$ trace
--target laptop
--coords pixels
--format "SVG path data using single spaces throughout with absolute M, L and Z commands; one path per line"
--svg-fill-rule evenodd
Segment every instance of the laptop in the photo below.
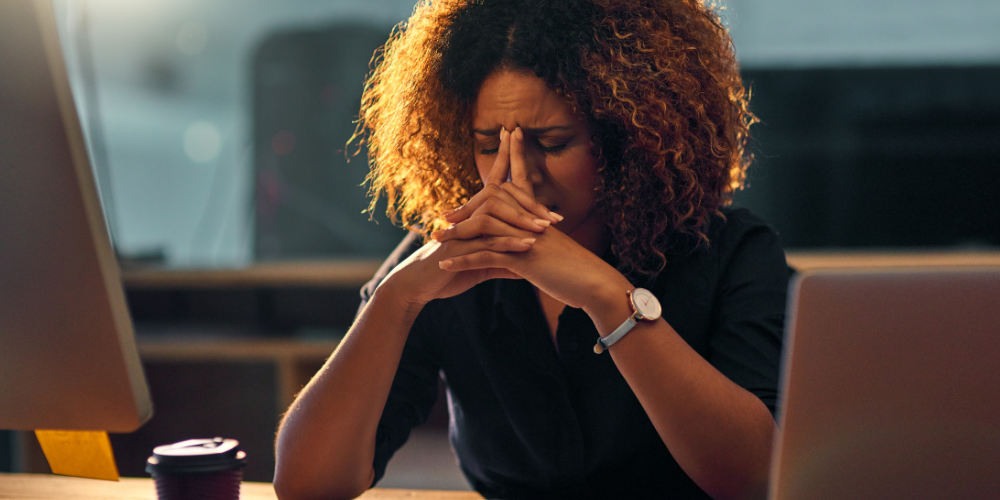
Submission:
M 806 272 L 797 277 L 791 287 L 778 425 L 772 462 L 769 499 L 841 499 L 1000 498 L 1000 268 L 927 268 L 894 270 L 834 270 Z

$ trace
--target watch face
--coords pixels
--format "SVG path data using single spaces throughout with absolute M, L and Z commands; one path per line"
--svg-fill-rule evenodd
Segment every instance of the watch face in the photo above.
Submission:
M 636 288 L 632 294 L 632 302 L 637 312 L 643 316 L 643 319 L 650 320 L 654 320 L 659 318 L 662 312 L 660 303 L 656 297 L 648 290 L 641 288 Z

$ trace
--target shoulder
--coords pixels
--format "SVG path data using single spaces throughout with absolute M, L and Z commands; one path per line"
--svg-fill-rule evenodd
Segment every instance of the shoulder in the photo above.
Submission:
M 777 232 L 761 218 L 745 208 L 731 207 L 725 207 L 720 210 L 721 215 L 717 214 L 712 218 L 709 227 L 709 237 L 711 245 L 720 244 L 728 244 L 741 239 L 749 233 L 768 233 L 777 238 Z
M 761 218 L 744 208 L 723 207 L 718 214 L 713 215 L 708 228 L 709 243 L 694 250 L 675 252 L 668 261 L 667 276 L 672 276 L 689 274 L 701 279 L 713 282 L 735 274 L 740 275 L 748 273 L 753 275 L 768 274 L 787 279 L 788 271 L 784 252 L 777 232 Z
M 785 254 L 777 231 L 762 219 L 745 208 L 736 208 L 728 207 L 722 210 L 721 216 L 716 216 L 710 227 L 710 242 L 708 252 L 713 258 L 721 276 L 727 276 L 738 281 L 746 279 L 765 280 L 774 280 L 776 286 L 785 287 L 791 271 L 786 262 Z
M 725 262 L 740 253 L 748 252 L 757 253 L 768 253 L 775 256 L 779 255 L 784 263 L 784 254 L 777 231 L 761 218 L 744 208 L 724 207 L 720 214 L 714 215 L 710 224 L 708 233 L 709 241 L 707 252 Z

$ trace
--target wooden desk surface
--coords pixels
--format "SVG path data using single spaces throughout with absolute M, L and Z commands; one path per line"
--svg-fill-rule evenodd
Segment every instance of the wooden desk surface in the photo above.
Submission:
M 0 500 L 157 500 L 154 482 L 148 478 L 122 478 L 119 482 L 115 482 L 50 475 L 36 474 L 14 474 L 0 473 Z M 374 488 L 368 491 L 359 498 L 363 500 L 483 500 L 481 496 L 474 492 L 460 491 L 438 491 L 391 489 Z M 244 482 L 241 488 L 241 500 L 278 500 L 270 483 L 260 483 Z

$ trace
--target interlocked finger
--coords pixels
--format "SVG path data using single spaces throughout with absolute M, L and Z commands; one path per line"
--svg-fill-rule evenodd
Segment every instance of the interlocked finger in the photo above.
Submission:
M 493 236 L 467 240 L 456 240 L 448 243 L 450 251 L 457 255 L 440 261 L 438 266 L 442 269 L 456 271 L 452 267 L 456 260 L 463 262 L 462 267 L 469 265 L 467 259 L 470 255 L 478 255 L 477 259 L 490 259 L 485 255 L 498 255 L 522 253 L 530 250 L 536 241 L 535 237 L 524 238 L 513 236 Z
M 495 225 L 484 226 L 486 217 L 497 222 L 508 225 L 514 228 L 539 233 L 551 224 L 550 218 L 541 218 L 530 212 L 526 212 L 509 193 L 503 192 L 480 203 L 476 213 L 469 218 L 453 224 L 449 228 L 437 231 L 431 234 L 432 238 L 439 241 L 444 241 L 456 238 L 476 237 L 480 234 L 469 233 L 477 229 L 491 232 L 486 234 L 499 234 L 505 231 L 502 227 Z M 463 232 L 458 230 L 464 228 Z
M 455 272 L 479 269 L 496 268 L 507 268 L 514 263 L 513 256 L 515 254 L 487 250 L 483 250 L 468 254 L 452 257 L 439 263 L 439 267 L 446 270 Z
M 546 207 L 536 201 L 534 197 L 520 189 L 512 183 L 494 184 L 484 185 L 484 188 L 465 204 L 452 211 L 443 214 L 446 221 L 454 224 L 466 220 L 482 210 L 483 205 L 498 200 L 502 201 L 521 214 L 524 218 L 534 220 L 539 219 L 554 223 L 561 221 L 563 217 L 551 211 Z M 521 227 L 526 227 L 518 224 Z
M 512 182 L 508 182 L 501 186 L 523 209 L 540 218 L 547 219 L 554 223 L 564 220 L 562 216 L 549 210 L 546 206 L 538 202 L 530 192 L 526 192 Z
M 529 238 L 534 237 L 548 225 L 548 221 L 540 219 L 526 229 L 519 228 L 488 214 L 478 214 L 468 220 L 455 224 L 446 229 L 436 231 L 430 236 L 437 241 L 462 240 L 471 240 L 475 238 L 481 238 L 497 236 L 512 236 L 522 238 Z

